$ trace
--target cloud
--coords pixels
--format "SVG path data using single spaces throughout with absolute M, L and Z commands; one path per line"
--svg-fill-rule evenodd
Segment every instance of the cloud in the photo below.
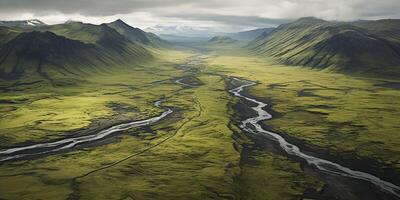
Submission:
M 179 0 L 154 0 L 150 1 L 146 0 L 112 0 L 114 1 L 106 0 L 38 0 L 2 0 L 0 3 L 0 12 L 21 12 L 19 11 L 27 12 L 31 12 L 38 15 L 45 14 L 53 12 L 57 12 L 67 14 L 80 14 L 86 16 L 108 16 L 118 14 L 125 14 L 141 10 L 141 9 L 161 7 L 171 5 L 178 5 L 184 2 Z
M 173 17 L 178 18 L 189 19 L 195 21 L 211 21 L 218 22 L 222 24 L 226 24 L 239 26 L 260 27 L 267 27 L 276 26 L 280 24 L 288 22 L 292 20 L 284 19 L 274 19 L 255 16 L 240 16 L 230 15 L 208 14 L 181 14 L 177 13 L 179 14 L 170 14 L 162 16 L 164 17 Z

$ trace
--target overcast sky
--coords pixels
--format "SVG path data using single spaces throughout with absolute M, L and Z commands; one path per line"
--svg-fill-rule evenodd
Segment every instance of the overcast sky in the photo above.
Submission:
M 68 19 L 98 24 L 111 21 L 120 18 L 133 26 L 144 28 L 160 25 L 171 26 L 189 26 L 231 31 L 248 29 L 258 27 L 268 27 L 275 26 L 300 17 L 313 16 L 329 20 L 336 20 L 345 21 L 363 19 L 400 18 L 400 0 L 0 0 L 0 20 L 7 20 L 37 18 L 49 24 L 62 23 Z

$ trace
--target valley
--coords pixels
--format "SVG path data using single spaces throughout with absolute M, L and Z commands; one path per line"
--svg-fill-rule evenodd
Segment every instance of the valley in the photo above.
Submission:
M 266 36 L 282 30 L 264 32 L 250 44 L 224 36 L 215 37 L 203 43 L 195 43 L 184 46 L 176 46 L 152 34 L 130 26 L 119 20 L 107 24 L 97 25 L 73 22 L 60 25 L 7 29 L 7 35 L 18 34 L 1 42 L 0 67 L 2 77 L 0 86 L 0 199 L 247 199 L 309 199 L 391 200 L 400 198 L 400 126 L 397 122 L 400 111 L 400 81 L 389 71 L 396 71 L 396 49 L 379 39 L 383 49 L 394 52 L 383 71 L 374 75 L 375 64 L 361 65 L 369 70 L 341 68 L 342 62 L 361 64 L 334 56 L 327 60 L 330 66 L 320 65 L 326 57 L 306 51 L 318 43 L 305 43 L 304 38 L 297 44 L 286 37 L 294 38 L 291 25 L 298 29 L 316 19 L 305 18 L 288 25 L 290 31 L 276 36 Z M 317 21 L 317 29 L 331 29 L 330 25 Z M 334 24 L 334 32 L 343 26 Z M 325 53 L 330 43 L 319 51 Z M 357 24 L 371 29 L 371 25 Z

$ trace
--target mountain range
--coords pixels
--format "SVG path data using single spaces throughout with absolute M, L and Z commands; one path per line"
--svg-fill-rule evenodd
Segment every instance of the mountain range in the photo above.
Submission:
M 250 41 L 253 40 L 259 36 L 263 34 L 268 34 L 274 30 L 276 28 L 257 28 L 259 29 L 247 30 L 249 31 L 244 31 L 233 33 L 226 33 L 222 35 L 230 37 L 236 40 L 246 41 Z
M 131 26 L 120 20 L 98 25 L 71 21 L 61 24 L 47 25 L 37 20 L 27 20 L 23 21 L 0 21 L 0 79 L 12 80 L 41 78 L 54 82 L 58 77 L 83 76 L 93 73 L 111 70 L 118 66 L 125 66 L 149 60 L 154 57 L 154 50 L 168 48 L 170 44 L 156 35 Z M 327 21 L 312 17 L 306 17 L 280 26 L 276 28 L 266 28 L 236 33 L 224 34 L 203 41 L 212 47 L 220 47 L 254 38 L 244 48 L 257 56 L 272 57 L 282 64 L 306 66 L 316 69 L 326 69 L 361 74 L 371 74 L 377 76 L 388 76 L 397 77 L 400 73 L 400 20 L 389 19 L 385 20 L 345 22 Z M 231 48 L 240 48 L 239 44 Z
M 150 59 L 153 57 L 152 49 L 165 47 L 168 43 L 162 40 L 152 33 L 147 33 L 137 28 L 131 27 L 120 20 L 106 24 L 97 25 L 78 22 L 69 22 L 62 24 L 50 25 L 41 24 L 40 26 L 13 26 L 16 24 L 4 23 L 11 26 L 0 26 L 0 79 L 15 80 L 26 78 L 43 78 L 52 82 L 59 77 L 80 76 L 98 72 L 111 70 L 112 67 L 130 65 Z
M 214 37 L 209 40 L 208 41 L 209 44 L 217 44 L 221 45 L 225 44 L 229 44 L 237 42 L 237 40 L 230 38 L 232 37 L 224 36 L 216 36 Z
M 254 39 L 263 33 L 267 33 L 271 32 L 274 28 L 259 28 L 251 30 L 236 32 L 226 32 L 215 30 L 211 28 L 207 27 L 201 27 L 199 28 L 187 26 L 166 26 L 159 25 L 146 29 L 147 31 L 154 32 L 164 39 L 176 42 L 189 41 L 193 42 L 196 41 L 202 41 L 204 42 L 215 36 L 227 36 L 233 39 L 243 41 L 250 41 Z
M 387 76 L 397 76 L 400 71 L 400 20 L 387 20 L 367 21 L 345 22 L 337 22 L 327 21 L 311 17 L 302 18 L 290 23 L 281 25 L 268 34 L 263 34 L 248 44 L 247 47 L 250 51 L 258 55 L 274 57 L 280 62 L 285 64 L 292 65 L 308 66 L 314 68 L 323 69 L 327 68 L 345 72 L 377 74 Z

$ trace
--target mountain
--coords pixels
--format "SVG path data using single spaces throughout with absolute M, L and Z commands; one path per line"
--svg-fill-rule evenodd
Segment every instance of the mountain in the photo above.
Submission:
M 85 43 L 94 44 L 102 48 L 102 50 L 106 52 L 117 59 L 122 59 L 120 60 L 135 58 L 139 57 L 146 58 L 150 56 L 150 54 L 148 50 L 140 44 L 133 42 L 126 37 L 122 35 L 112 28 L 105 24 L 98 25 L 90 24 L 79 22 L 69 22 L 71 23 L 48 26 L 41 27 L 37 30 L 45 31 L 49 31 L 61 36 L 74 40 L 78 40 Z
M 261 35 L 265 33 L 267 34 L 274 30 L 276 28 L 258 28 L 260 29 L 248 30 L 250 31 L 245 31 L 234 33 L 229 33 L 225 34 L 225 35 L 237 40 L 248 41 L 254 40 L 256 38 Z
M 46 24 L 39 20 L 35 19 L 30 19 L 32 20 L 27 20 L 9 21 L 0 21 L 0 26 L 13 27 L 24 27 L 37 26 L 41 26 L 46 25 Z
M 119 33 L 123 35 L 129 39 L 134 42 L 142 43 L 142 44 L 154 46 L 158 47 L 162 46 L 167 45 L 167 42 L 161 39 L 156 35 L 152 33 L 143 31 L 143 30 L 131 26 L 122 21 L 122 20 L 119 19 L 115 21 L 107 24 L 110 27 L 114 29 Z
M 56 74 L 80 74 L 91 67 L 95 66 L 100 62 L 106 62 L 103 60 L 97 58 L 105 57 L 104 53 L 93 45 L 91 44 L 86 44 L 79 41 L 68 39 L 50 32 L 44 32 L 35 31 L 31 32 L 25 32 L 20 34 L 3 46 L 0 52 L 0 78 L 5 79 L 17 79 L 25 76 L 38 75 L 46 79 L 52 80 L 51 75 Z M 79 66 L 85 66 L 84 70 Z
M 216 36 L 214 37 L 209 40 L 208 41 L 209 44 L 230 44 L 235 43 L 238 41 L 231 38 L 232 37 L 224 36 Z
M 35 77 L 49 80 L 54 84 L 58 78 L 73 76 L 81 76 L 102 71 L 112 70 L 120 66 L 129 66 L 140 61 L 144 61 L 152 58 L 152 53 L 145 47 L 141 44 L 133 42 L 124 36 L 120 34 L 114 29 L 104 24 L 99 25 L 87 24 L 79 22 L 70 22 L 72 23 L 47 26 L 20 28 L 15 30 L 5 27 L 0 27 L 0 40 L 3 44 L 0 47 L 0 78 L 12 80 Z
M 291 23 L 281 25 L 269 34 L 263 34 L 248 44 L 247 47 L 253 52 L 259 55 L 271 56 L 285 64 L 307 66 L 320 69 L 329 68 L 346 72 L 365 73 L 378 73 L 382 75 L 393 75 L 400 72 L 400 40 L 397 38 L 400 32 L 398 30 L 398 22 L 383 26 L 381 21 L 359 22 L 332 22 L 310 17 L 305 18 L 301 18 Z

